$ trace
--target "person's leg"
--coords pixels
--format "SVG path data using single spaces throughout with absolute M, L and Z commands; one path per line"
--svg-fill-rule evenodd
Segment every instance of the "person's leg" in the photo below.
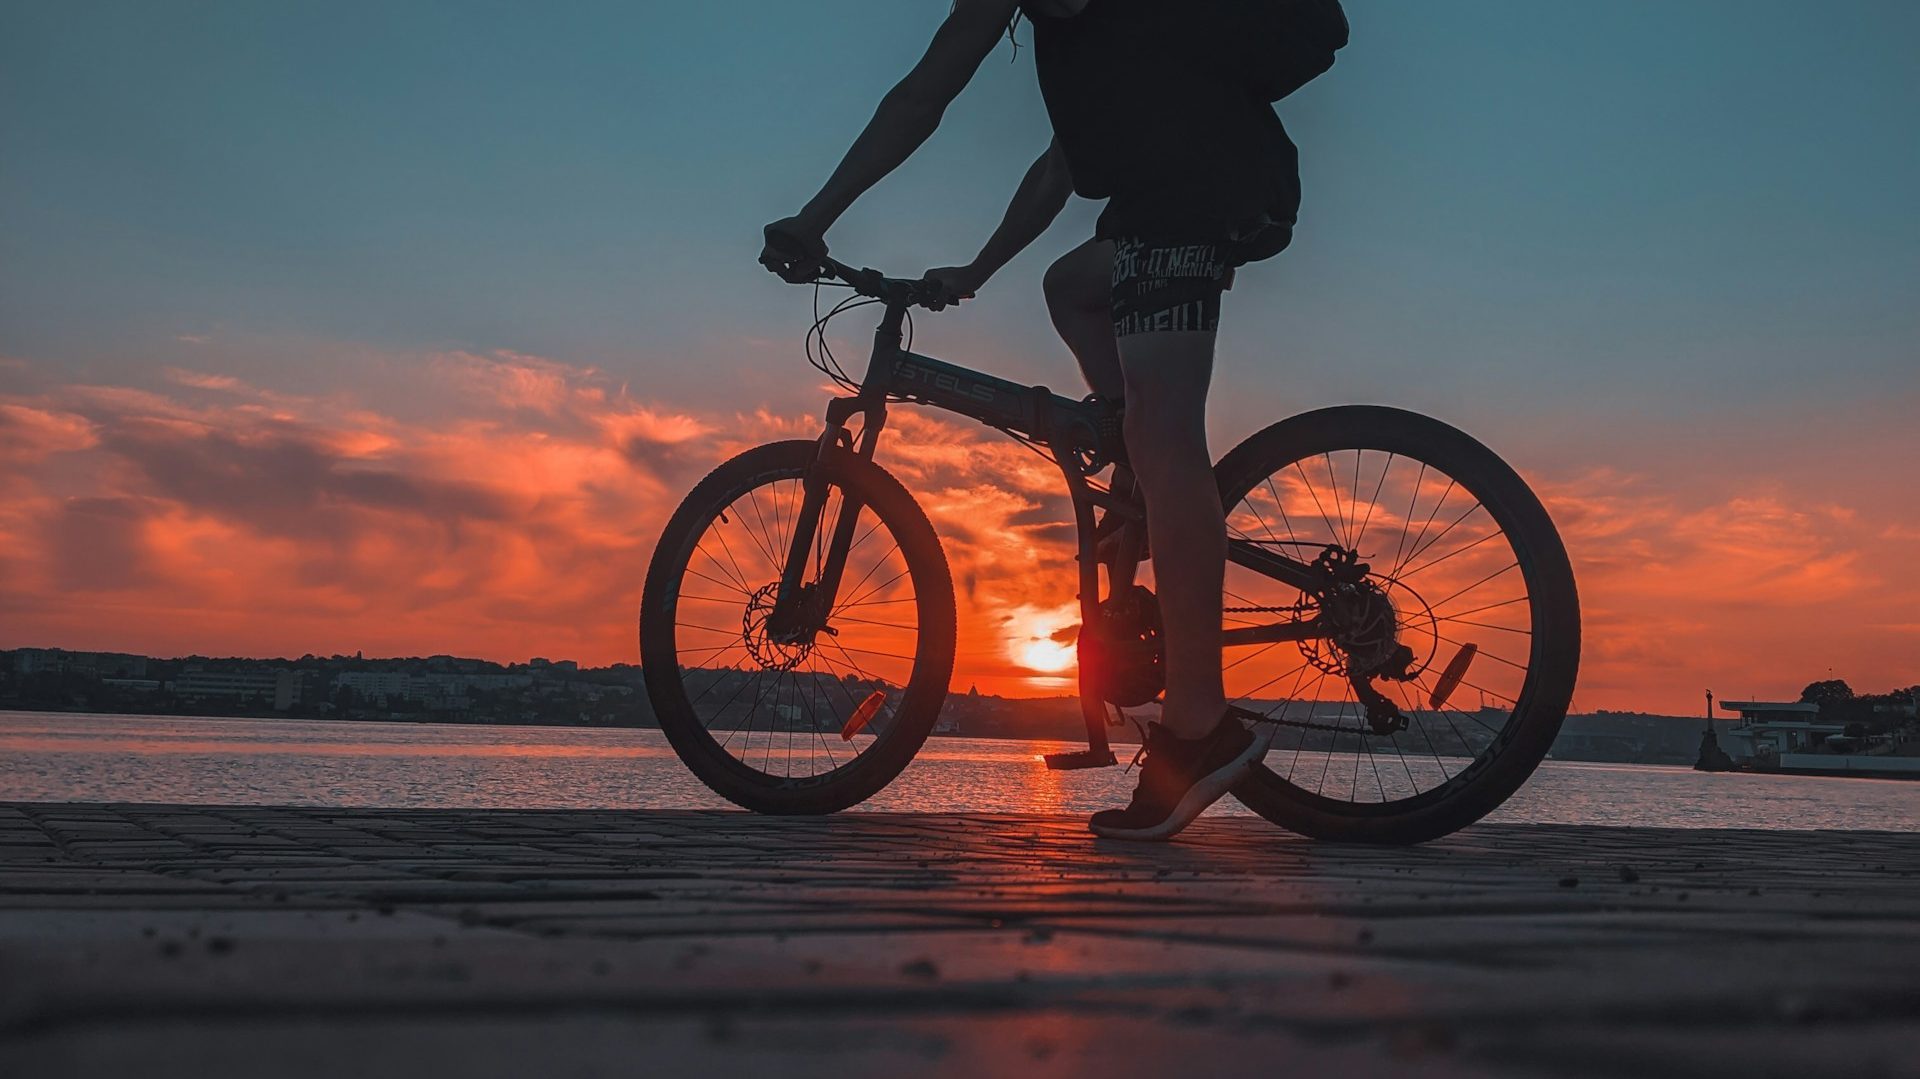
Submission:
M 1162 723 L 1178 736 L 1194 739 L 1211 730 L 1225 710 L 1221 671 L 1221 603 L 1226 541 L 1223 514 L 1217 498 L 1204 425 L 1215 338 L 1211 330 L 1137 332 L 1115 337 L 1115 244 L 1095 239 L 1073 249 L 1050 266 L 1043 283 L 1052 320 L 1096 394 L 1126 403 L 1125 432 L 1134 479 L 1144 496 L 1155 554 L 1167 677 Z
M 1124 401 L 1124 386 L 1112 315 L 1114 245 L 1110 240 L 1094 239 L 1080 245 L 1053 262 L 1043 279 L 1043 287 L 1053 325 L 1073 354 L 1090 389 L 1108 401 Z M 1144 553 L 1145 538 L 1138 527 L 1129 525 L 1124 533 L 1113 533 L 1100 547 L 1099 559 L 1109 566 L 1111 587 L 1120 588 L 1132 584 L 1136 567 Z M 1126 466 L 1117 466 L 1111 483 L 1116 493 L 1125 494 L 1132 487 L 1133 479 Z
M 1043 279 L 1043 288 L 1052 322 L 1075 358 L 1090 388 L 1102 397 L 1116 401 L 1122 399 L 1123 385 L 1111 311 L 1114 250 L 1111 240 L 1090 240 L 1063 255 L 1050 266 Z
M 1221 657 L 1222 603 L 1226 534 L 1205 433 L 1205 410 L 1216 336 L 1211 330 L 1136 333 L 1117 339 L 1125 389 L 1124 435 L 1136 482 L 1144 495 L 1152 544 L 1165 651 L 1166 689 L 1161 722 L 1178 737 L 1192 739 L 1209 734 L 1225 712 Z
M 1159 841 L 1173 836 L 1233 787 L 1262 751 L 1252 734 L 1227 712 L 1222 685 L 1221 603 L 1226 547 L 1225 528 L 1205 437 L 1205 411 L 1222 291 L 1229 273 L 1220 245 L 1211 243 L 1148 244 L 1136 238 L 1116 242 L 1111 313 L 1125 396 L 1124 434 L 1135 480 L 1144 498 L 1159 591 L 1166 686 L 1160 723 L 1148 726 L 1145 761 L 1130 805 L 1093 814 L 1088 826 L 1097 836 Z

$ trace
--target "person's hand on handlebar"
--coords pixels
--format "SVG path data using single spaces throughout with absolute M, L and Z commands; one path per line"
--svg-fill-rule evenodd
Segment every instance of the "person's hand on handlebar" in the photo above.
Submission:
M 966 266 L 944 267 L 929 269 L 922 278 L 936 292 L 932 303 L 939 304 L 934 309 L 975 297 L 980 287 L 984 286 L 989 275 L 970 265 Z
M 826 257 L 828 249 L 821 229 L 800 215 L 794 215 L 769 224 L 764 229 L 765 242 L 758 261 L 765 267 L 789 282 L 802 283 L 813 280 L 820 274 L 820 261 Z

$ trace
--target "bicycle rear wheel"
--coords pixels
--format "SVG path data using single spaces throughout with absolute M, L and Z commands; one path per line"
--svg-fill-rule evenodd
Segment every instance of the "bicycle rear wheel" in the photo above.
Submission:
M 1504 802 L 1533 772 L 1556 736 L 1572 697 L 1580 646 L 1578 598 L 1568 557 L 1552 521 L 1525 482 L 1492 451 L 1459 430 L 1419 414 L 1384 407 L 1350 406 L 1315 411 L 1274 424 L 1233 449 L 1215 468 L 1231 537 L 1308 561 L 1330 549 L 1353 552 L 1369 571 L 1360 586 L 1383 628 L 1391 610 L 1391 640 L 1354 630 L 1342 642 L 1326 638 L 1238 646 L 1224 655 L 1229 700 L 1259 717 L 1255 733 L 1269 741 L 1265 759 L 1233 792 L 1249 808 L 1284 827 L 1316 838 L 1389 843 L 1416 843 L 1463 828 Z M 1335 603 L 1230 563 L 1224 600 L 1226 629 L 1339 616 Z M 1350 678 L 1354 670 L 1390 672 L 1362 677 L 1406 719 L 1403 729 L 1373 723 Z M 1385 648 L 1408 648 L 1411 660 L 1382 665 Z
M 954 660 L 955 612 L 950 572 L 933 527 L 907 491 L 877 464 L 838 450 L 816 460 L 817 443 L 791 440 L 750 449 L 720 466 L 689 493 L 666 527 L 649 569 L 640 614 L 640 649 L 648 694 L 664 733 L 688 767 L 713 790 L 742 807 L 773 814 L 823 814 L 858 804 L 893 780 L 925 742 L 946 694 Z M 826 628 L 805 641 L 784 641 L 766 631 L 767 618 L 803 505 L 805 481 L 811 472 L 826 483 L 828 492 L 802 585 L 818 585 L 829 536 L 845 505 L 859 508 L 840 588 L 827 607 Z

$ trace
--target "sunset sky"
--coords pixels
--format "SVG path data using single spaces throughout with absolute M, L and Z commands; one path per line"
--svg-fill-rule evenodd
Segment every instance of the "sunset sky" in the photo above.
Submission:
M 706 469 L 746 445 L 817 429 L 823 381 L 802 360 L 811 299 L 755 266 L 759 228 L 808 197 L 947 10 L 946 0 L 695 3 L 80 3 L 0 6 L 0 643 L 180 654 L 433 653 L 632 662 L 640 579 L 664 516 Z M 1874 691 L 1920 682 L 1920 145 L 1920 5 L 1903 2 L 1349 0 L 1355 40 L 1332 73 L 1281 107 L 1302 153 L 1306 199 L 1294 248 L 1244 273 L 1227 302 L 1211 427 L 1217 452 L 1290 412 L 1349 400 L 1393 403 L 1445 418 L 1481 436 L 1536 484 L 1565 534 L 1582 586 L 1588 641 L 1576 707 L 1696 712 L 1701 692 L 1777 698 L 1830 675 Z M 959 685 L 1019 695 L 1061 692 L 1037 643 L 1068 620 L 1073 590 L 1045 469 L 994 432 L 903 410 L 881 460 L 920 495 L 947 545 L 963 600 Z M 836 254 L 905 275 L 970 258 L 1048 134 L 1027 49 L 1000 49 L 922 151 L 830 234 Z M 1064 390 L 1076 385 L 1070 360 L 1047 326 L 1038 280 L 1049 259 L 1089 234 L 1098 206 L 1082 201 L 964 309 L 919 319 L 916 350 Z M 860 355 L 871 321 L 836 323 L 847 351 Z

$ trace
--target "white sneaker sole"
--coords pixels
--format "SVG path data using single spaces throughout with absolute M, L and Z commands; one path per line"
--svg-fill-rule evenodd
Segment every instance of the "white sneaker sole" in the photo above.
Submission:
M 1232 761 L 1199 780 L 1185 795 L 1166 819 L 1153 826 L 1135 829 L 1106 827 L 1089 823 L 1090 830 L 1098 837 L 1136 841 L 1164 841 L 1179 833 L 1211 805 L 1225 795 L 1264 754 L 1265 740 L 1256 735 L 1245 750 Z

